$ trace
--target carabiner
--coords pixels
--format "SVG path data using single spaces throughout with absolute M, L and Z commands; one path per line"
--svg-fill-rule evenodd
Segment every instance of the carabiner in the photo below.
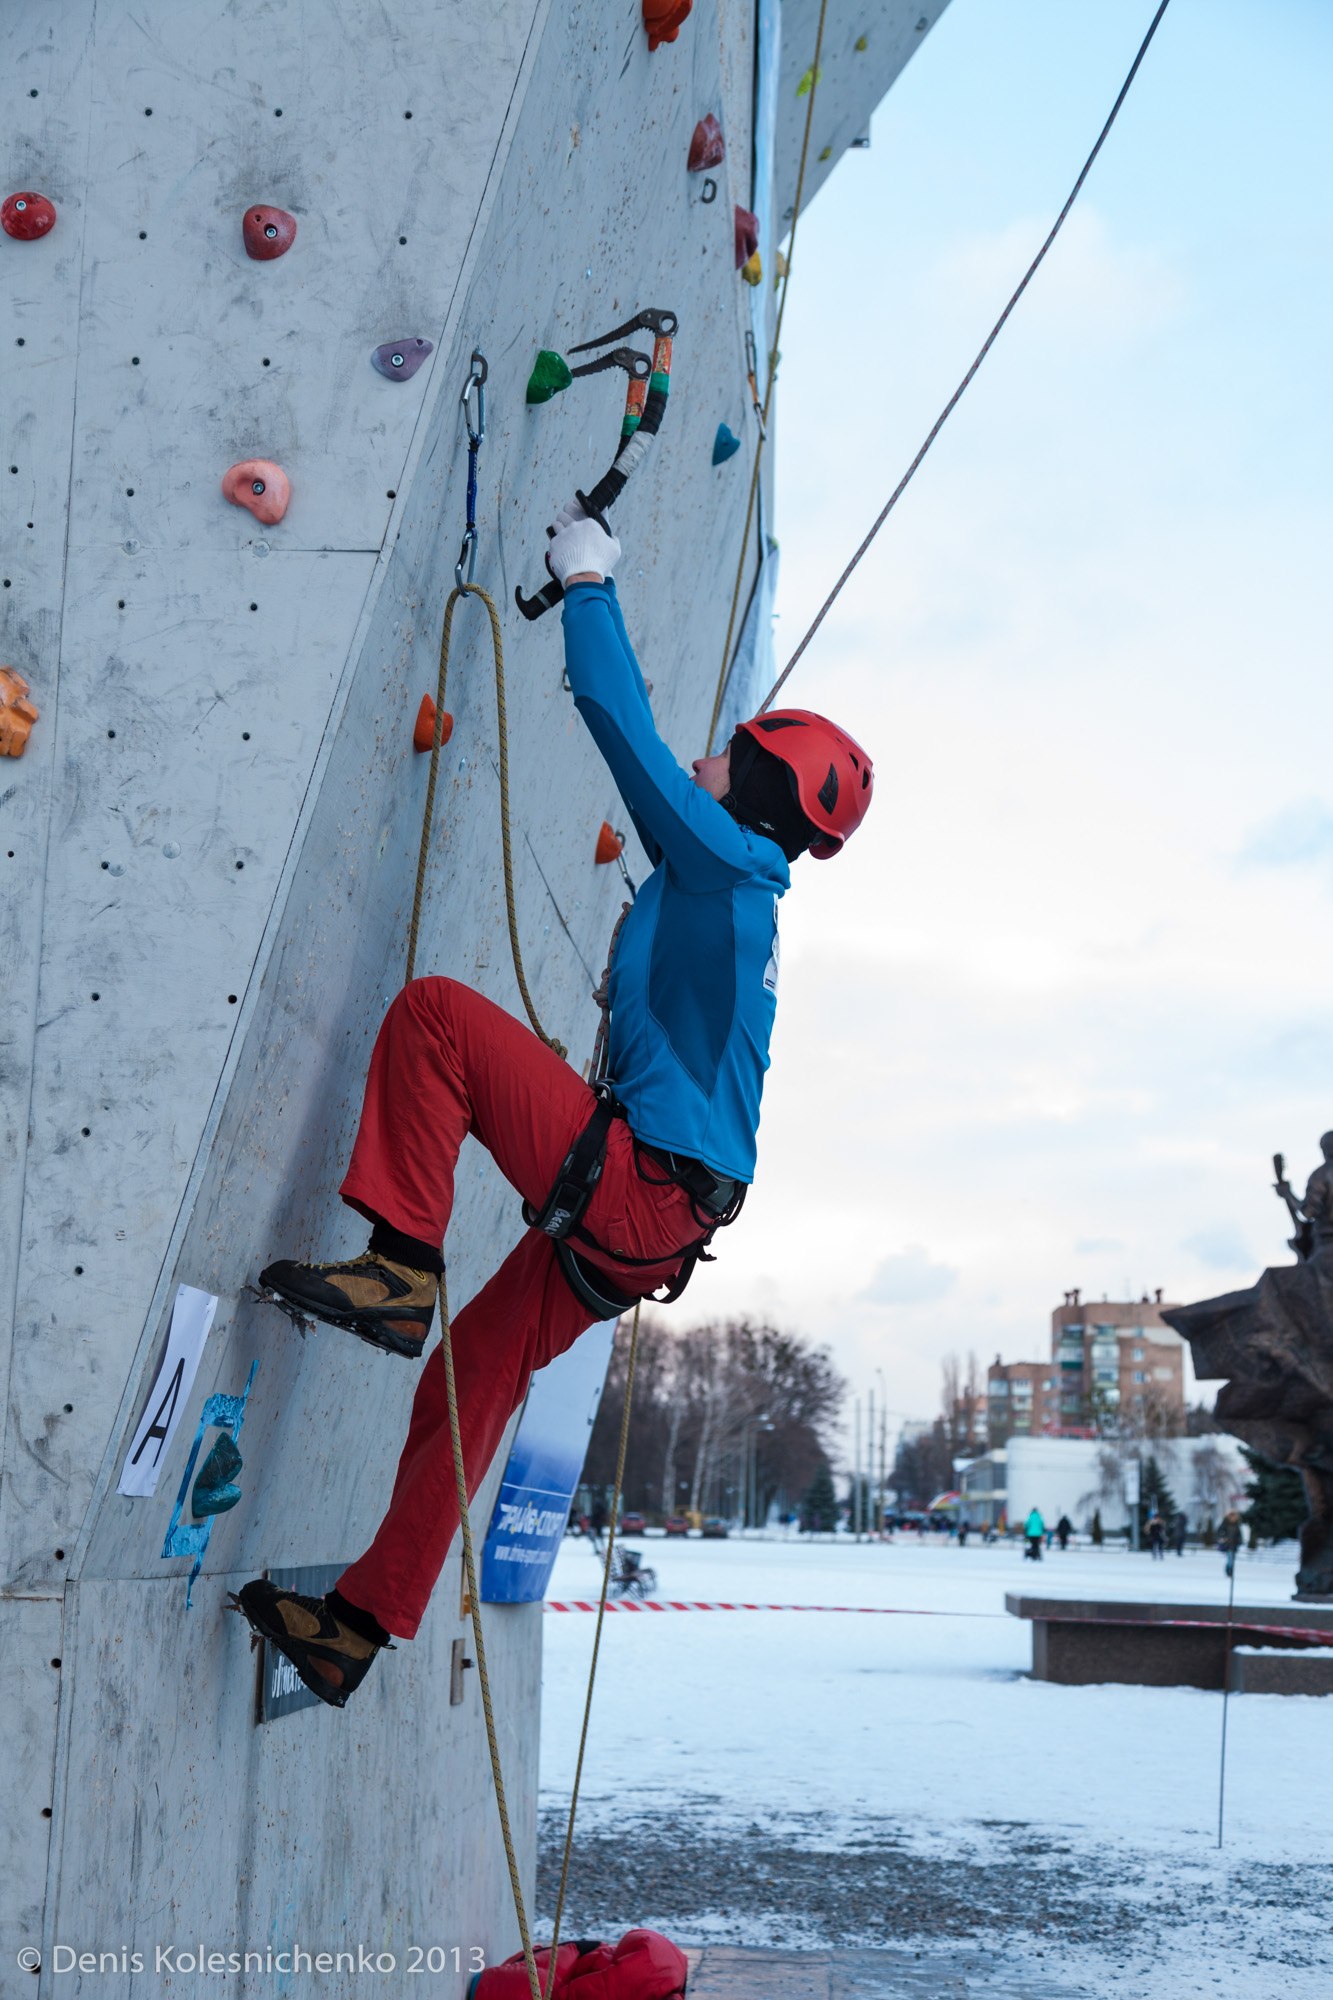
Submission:
M 485 386 L 488 376 L 488 364 L 480 351 L 474 350 L 471 356 L 470 371 L 460 399 L 468 435 L 469 450 L 475 452 L 485 440 Z M 475 429 L 472 423 L 469 403 L 475 390 L 477 411 L 477 423 Z

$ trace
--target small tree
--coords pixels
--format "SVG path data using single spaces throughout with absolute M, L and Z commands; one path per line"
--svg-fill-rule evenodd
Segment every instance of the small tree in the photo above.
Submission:
M 835 1529 L 838 1517 L 838 1503 L 830 1466 L 826 1459 L 821 1461 L 813 1479 L 802 1500 L 800 1527 L 803 1533 L 831 1532 Z
M 1309 1510 L 1304 1486 L 1299 1474 L 1290 1468 L 1274 1466 L 1243 1445 L 1242 1453 L 1253 1474 L 1245 1489 L 1251 1503 L 1241 1517 L 1250 1529 L 1252 1548 L 1260 1538 L 1275 1541 L 1296 1538 Z
M 1141 1496 L 1138 1507 L 1140 1536 L 1145 1532 L 1147 1520 L 1151 1513 L 1157 1512 L 1165 1523 L 1169 1523 L 1179 1510 L 1167 1480 L 1155 1455 L 1149 1455 L 1144 1465 L 1141 1482 Z
M 1090 1537 L 1094 1546 L 1101 1547 L 1104 1541 L 1104 1536 L 1100 1508 L 1094 1510 L 1090 1526 Z

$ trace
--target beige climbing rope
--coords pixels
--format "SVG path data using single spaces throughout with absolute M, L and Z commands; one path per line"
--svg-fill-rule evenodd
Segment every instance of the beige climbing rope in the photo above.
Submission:
M 732 641 L 746 565 L 749 533 L 755 512 L 762 458 L 776 376 L 781 333 L 794 259 L 794 248 L 799 222 L 817 89 L 828 0 L 821 1 L 799 165 L 785 272 L 782 278 L 772 346 L 768 355 L 766 383 L 750 483 L 747 511 L 705 752 L 711 756 L 730 671 Z
M 494 657 L 503 867 L 511 952 L 518 986 L 531 1026 L 540 1039 L 565 1059 L 568 1048 L 543 1030 L 525 976 L 518 928 L 512 857 L 507 720 L 505 696 L 503 639 L 497 607 L 487 591 L 474 584 L 465 584 L 452 590 L 446 604 L 438 666 L 435 724 L 430 755 L 430 765 L 408 945 L 406 977 L 409 982 L 414 976 L 421 912 L 433 821 L 435 796 L 444 717 L 450 643 L 454 611 L 460 596 L 471 595 L 480 599 L 489 614 Z
M 518 986 L 533 1030 L 564 1060 L 568 1049 L 543 1031 L 523 971 L 513 879 L 503 645 L 497 606 L 486 591 L 472 583 L 455 587 L 447 600 L 440 648 L 434 733 L 409 934 L 406 979 L 413 979 L 433 820 L 443 726 L 453 614 L 459 597 L 474 594 L 485 604 L 490 620 L 495 668 L 503 861 L 511 949 Z M 450 1320 L 445 1279 L 440 1277 L 440 1309 L 448 1411 L 469 1607 L 494 1788 L 531 2000 L 543 2000 L 510 1822 L 489 1677 L 457 1400 Z M 571 1799 L 552 1942 L 547 1997 L 553 1986 L 576 1816 L 623 1483 L 639 1328 L 639 1309 L 636 1305 L 630 1347 L 611 1517 L 575 1777 Z M 605 1068 L 609 1011 L 607 992 L 611 958 L 629 906 L 625 905 L 611 937 L 606 974 L 595 996 L 602 1010 L 593 1057 L 594 1074 Z

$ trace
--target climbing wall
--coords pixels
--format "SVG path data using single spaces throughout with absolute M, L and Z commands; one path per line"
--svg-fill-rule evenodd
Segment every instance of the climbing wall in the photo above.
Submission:
M 362 1550 L 384 1507 L 416 1372 L 326 1330 L 306 1339 L 245 1289 L 270 1255 L 340 1254 L 364 1238 L 336 1197 L 374 1031 L 401 978 L 427 773 L 411 744 L 463 529 L 466 459 L 460 398 L 474 348 L 487 357 L 488 434 L 480 456 L 478 577 L 505 612 L 519 929 L 543 1024 L 586 1063 L 597 1017 L 589 999 L 622 898 L 618 875 L 593 861 L 599 823 L 624 818 L 563 686 L 558 615 L 529 626 L 512 609 L 514 586 L 536 589 L 552 505 L 606 468 L 617 437 L 624 378 L 599 375 L 534 408 L 524 390 L 538 348 L 564 351 L 650 305 L 679 313 L 672 396 L 659 447 L 617 511 L 621 592 L 666 737 L 684 758 L 702 749 L 739 548 L 754 430 L 743 366 L 752 297 L 735 272 L 733 208 L 775 198 L 751 184 L 755 20 L 743 0 L 698 0 L 677 39 L 650 53 L 638 1 L 294 7 L 40 0 L 0 16 L 4 188 L 47 196 L 58 219 L 39 239 L 1 236 L 0 660 L 25 676 L 40 714 L 23 758 L 3 763 L 0 946 L 8 976 L 0 1033 L 0 1282 L 6 1286 L 0 1645 L 16 1728 L 0 1885 L 4 1940 L 46 1952 L 38 1992 L 55 1992 L 54 1946 L 110 1940 L 130 1954 L 200 1939 L 216 1950 L 510 1950 L 515 1940 L 475 1688 L 450 1705 L 450 1647 L 464 1632 L 455 1555 L 417 1642 L 384 1656 L 346 1714 L 311 1709 L 258 1728 L 249 1634 L 224 1597 L 266 1567 L 343 1562 Z M 449 972 L 518 1011 L 503 905 L 490 632 L 479 604 L 459 606 L 419 972 Z M 204 1399 L 246 1388 L 241 1503 L 219 1517 L 187 1611 L 185 1562 L 160 1550 Z M 540 1609 L 494 1608 L 489 1643 L 520 1854 L 530 1883 L 534 1848 Z M 153 1497 L 116 1493 L 183 1283 L 218 1297 L 217 1315 Z M 515 1198 L 469 1148 L 449 1245 L 451 1298 L 466 1300 L 521 1229 Z M 918 9 L 881 5 L 857 74 L 853 110 L 885 89 L 912 46 Z M 788 125 L 815 11 L 794 1 L 785 14 L 777 172 L 795 186 Z M 282 469 L 291 504 L 270 523 L 222 497 L 227 468 L 255 459 Z M 684 168 L 695 121 L 713 111 L 728 139 L 714 201 Z M 282 256 L 248 256 L 241 220 L 264 203 L 297 223 Z M 147 1984 L 104 1967 L 99 1995 L 194 1990 L 169 1964 Z M 411 378 L 371 367 L 373 349 L 434 344 Z M 743 449 L 712 464 L 720 422 Z

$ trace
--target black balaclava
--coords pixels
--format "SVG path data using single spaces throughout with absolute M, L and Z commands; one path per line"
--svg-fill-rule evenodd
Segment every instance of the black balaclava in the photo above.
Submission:
M 785 762 L 766 750 L 748 731 L 737 729 L 730 741 L 730 789 L 721 802 L 737 823 L 776 842 L 790 863 L 807 849 L 816 832 L 800 808 L 795 775 Z

